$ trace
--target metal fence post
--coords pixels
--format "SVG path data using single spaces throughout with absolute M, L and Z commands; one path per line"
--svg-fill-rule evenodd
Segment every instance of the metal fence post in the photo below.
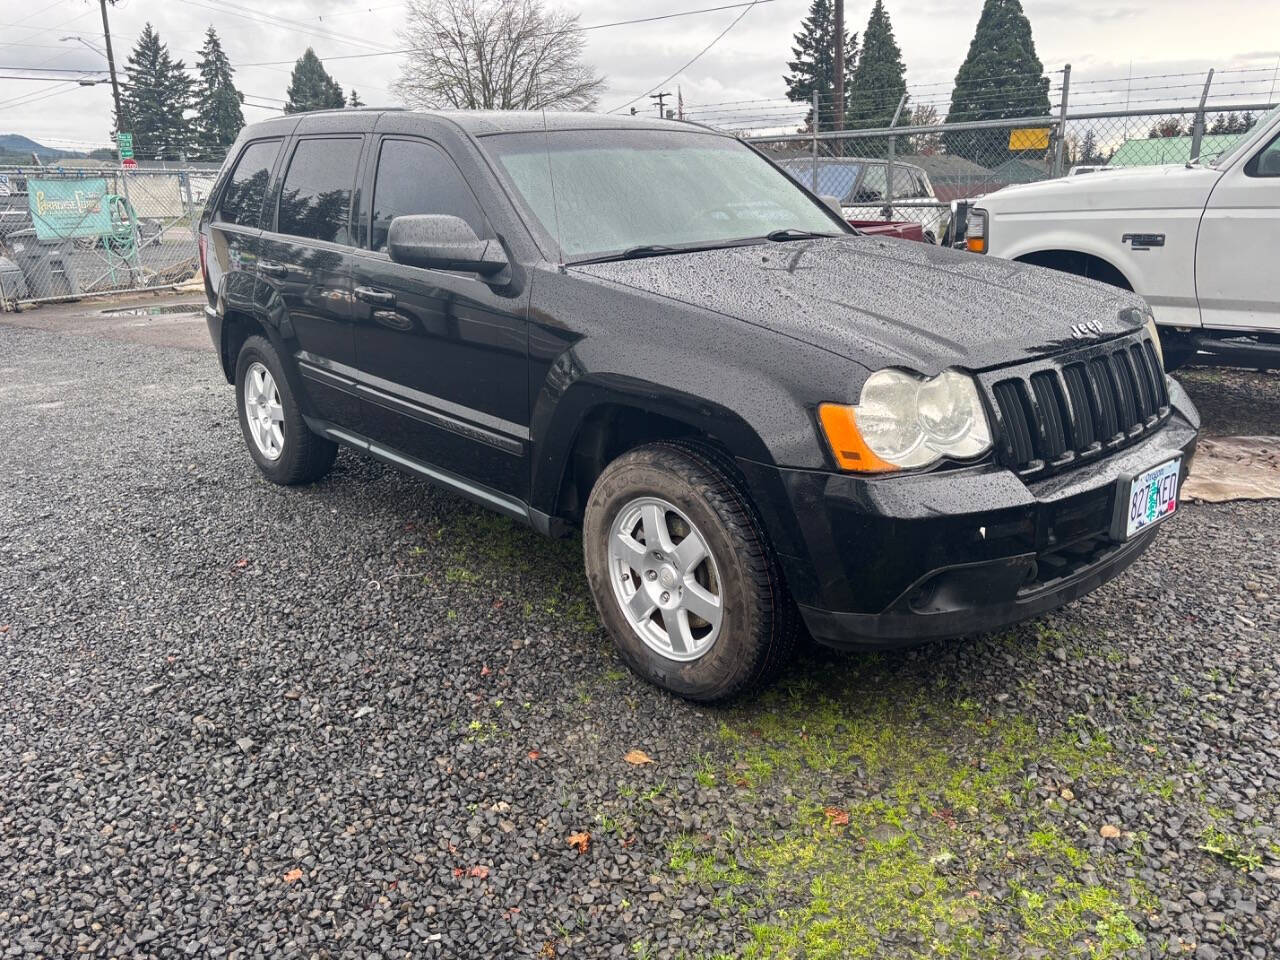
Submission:
M 1053 164 L 1053 177 L 1060 177 L 1064 175 L 1064 167 L 1066 128 L 1071 70 L 1071 66 L 1068 62 L 1064 67 L 1062 93 L 1058 126 L 1058 134 Z
M 1190 160 L 1197 160 L 1200 154 L 1202 141 L 1205 130 L 1205 106 L 1214 74 L 1214 69 L 1210 68 L 1203 88 L 1202 93 L 1192 126 L 1192 140 L 1190 150 Z
M 819 126 L 819 92 L 815 89 L 812 95 L 812 113 L 811 130 L 813 135 L 812 149 L 811 189 L 815 195 L 818 191 L 818 148 L 819 142 L 818 138 Z
M 887 202 L 885 220 L 893 220 L 894 164 L 896 144 L 896 136 L 891 134 L 888 138 L 886 184 L 886 196 Z M 907 98 L 905 91 L 902 95 L 889 125 L 890 128 L 896 127 Z

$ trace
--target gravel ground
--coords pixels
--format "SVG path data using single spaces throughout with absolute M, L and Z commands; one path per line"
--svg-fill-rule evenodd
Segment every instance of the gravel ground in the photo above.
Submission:
M 1127 576 L 1057 614 L 996 636 L 879 656 L 806 652 L 771 693 L 731 709 L 696 708 L 663 695 L 621 670 L 590 609 L 576 541 L 550 542 L 402 475 L 343 452 L 331 477 L 310 489 L 280 490 L 259 479 L 242 447 L 230 396 L 209 353 L 0 326 L 0 676 L 0 956 L 315 957 L 1116 956 L 1273 957 L 1280 951 L 1280 662 L 1280 502 L 1188 506 Z M 653 762 L 627 763 L 632 748 Z
M 1201 413 L 1203 432 L 1209 436 L 1270 436 L 1280 434 L 1280 371 L 1263 372 L 1230 368 L 1192 367 L 1178 372 L 1177 376 L 1184 384 L 1195 400 Z

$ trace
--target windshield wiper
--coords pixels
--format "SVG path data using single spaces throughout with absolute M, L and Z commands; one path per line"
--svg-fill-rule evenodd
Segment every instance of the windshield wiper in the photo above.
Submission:
M 638 245 L 627 248 L 618 255 L 620 259 L 628 259 L 666 253 L 675 252 L 678 248 L 669 245 L 655 244 L 646 244 L 644 245 Z
M 765 239 L 776 242 L 794 240 L 835 237 L 840 235 L 835 233 L 811 231 L 797 228 L 785 228 L 776 230 L 765 235 Z

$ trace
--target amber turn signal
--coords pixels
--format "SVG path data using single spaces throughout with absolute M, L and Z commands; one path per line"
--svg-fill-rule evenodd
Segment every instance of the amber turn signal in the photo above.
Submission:
M 980 254 L 985 253 L 985 237 L 979 236 L 970 236 L 966 238 L 966 247 L 969 252 L 978 253 Z
M 847 405 L 824 403 L 818 407 L 819 420 L 825 437 L 838 465 L 842 470 L 865 473 L 880 473 L 898 471 L 899 467 L 880 458 L 869 449 L 857 428 L 855 408 Z

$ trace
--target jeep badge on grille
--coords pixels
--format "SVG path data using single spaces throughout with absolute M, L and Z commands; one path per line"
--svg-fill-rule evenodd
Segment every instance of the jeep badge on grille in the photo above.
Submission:
M 1072 325 L 1071 329 L 1073 337 L 1077 339 L 1088 339 L 1093 336 L 1101 336 L 1103 332 L 1103 328 L 1101 323 L 1095 320 L 1090 320 Z

